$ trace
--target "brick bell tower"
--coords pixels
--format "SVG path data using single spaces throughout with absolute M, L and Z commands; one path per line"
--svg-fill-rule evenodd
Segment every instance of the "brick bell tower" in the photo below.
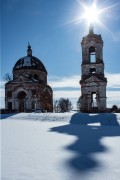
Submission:
M 94 34 L 93 27 L 92 23 L 89 28 L 89 33 L 87 36 L 83 37 L 81 44 L 82 48 L 82 55 L 81 74 L 81 78 L 80 82 L 81 88 L 80 107 L 80 110 L 83 112 L 104 112 L 106 109 L 106 90 L 107 80 L 104 75 L 104 71 L 103 52 L 103 41 L 101 35 Z

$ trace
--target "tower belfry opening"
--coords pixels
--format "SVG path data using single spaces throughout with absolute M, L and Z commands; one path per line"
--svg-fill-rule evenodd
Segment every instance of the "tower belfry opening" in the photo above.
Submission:
M 96 60 L 96 54 L 95 49 L 92 45 L 89 49 L 89 58 L 91 63 L 94 63 Z
M 95 34 L 94 35 L 93 27 L 92 23 L 89 28 L 89 32 L 87 36 L 83 37 L 81 44 L 82 48 L 82 55 L 81 74 L 81 80 L 80 82 L 81 86 L 81 90 L 82 94 L 80 98 L 81 105 L 80 105 L 82 113 L 83 112 L 93 112 L 95 111 L 100 112 L 104 112 L 106 109 L 106 90 L 107 80 L 104 75 L 104 71 L 103 52 L 103 41 L 101 35 Z

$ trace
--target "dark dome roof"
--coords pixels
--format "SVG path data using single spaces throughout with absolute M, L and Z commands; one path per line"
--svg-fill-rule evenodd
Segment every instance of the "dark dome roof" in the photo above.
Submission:
M 37 69 L 46 73 L 47 73 L 46 69 L 42 62 L 37 58 L 33 56 L 32 55 L 32 50 L 30 45 L 28 42 L 28 45 L 27 56 L 20 58 L 16 63 L 13 68 L 13 72 L 17 70 L 24 69 Z
M 43 71 L 47 73 L 46 69 L 42 62 L 37 58 L 33 56 L 29 55 L 24 57 L 23 57 L 19 59 L 16 63 L 13 68 L 13 72 L 14 71 L 21 69 L 37 69 Z

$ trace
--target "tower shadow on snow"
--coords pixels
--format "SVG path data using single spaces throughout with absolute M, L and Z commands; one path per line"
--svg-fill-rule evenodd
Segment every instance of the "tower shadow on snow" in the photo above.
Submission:
M 62 133 L 75 136 L 78 138 L 73 143 L 68 145 L 66 141 L 66 147 L 64 147 L 65 149 L 69 151 L 74 152 L 74 158 L 72 155 L 71 159 L 66 160 L 66 165 L 78 172 L 87 172 L 94 168 L 100 167 L 101 165 L 99 161 L 95 158 L 96 153 L 100 153 L 109 151 L 109 148 L 104 145 L 101 143 L 101 139 L 105 137 L 109 137 L 120 136 L 120 127 L 118 123 L 117 122 L 116 115 L 114 114 L 95 114 L 91 115 L 82 113 L 77 113 L 72 116 L 72 117 L 69 124 L 62 126 L 51 128 L 51 131 L 54 132 Z M 102 125 L 100 126 L 94 126 L 94 123 L 99 123 Z M 87 124 L 91 124 L 90 126 Z
M 0 120 L 6 119 L 10 117 L 15 115 L 16 114 L 18 113 L 10 113 L 8 114 L 0 114 Z

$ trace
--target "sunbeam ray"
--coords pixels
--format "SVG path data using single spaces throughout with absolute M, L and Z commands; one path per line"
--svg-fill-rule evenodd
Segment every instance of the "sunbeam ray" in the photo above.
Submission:
M 91 6 L 89 2 L 89 4 L 85 3 L 85 1 L 81 0 L 76 0 L 79 6 L 79 10 L 78 14 L 69 21 L 66 22 L 65 25 L 70 24 L 80 24 L 84 22 L 88 25 L 86 26 L 88 26 L 92 23 L 97 25 L 103 27 L 103 29 L 109 33 L 109 34 L 113 36 L 113 34 L 109 28 L 105 25 L 104 21 L 109 21 L 107 20 L 111 19 L 111 14 L 116 10 L 115 8 L 118 8 L 120 6 L 120 2 L 118 2 L 114 4 L 111 3 L 113 2 L 109 2 L 109 5 L 107 1 L 106 0 L 103 4 L 99 4 L 98 0 L 95 0 L 91 1 Z M 117 18 L 114 15 L 112 18 L 113 20 Z M 114 11 L 113 10 L 114 8 Z

